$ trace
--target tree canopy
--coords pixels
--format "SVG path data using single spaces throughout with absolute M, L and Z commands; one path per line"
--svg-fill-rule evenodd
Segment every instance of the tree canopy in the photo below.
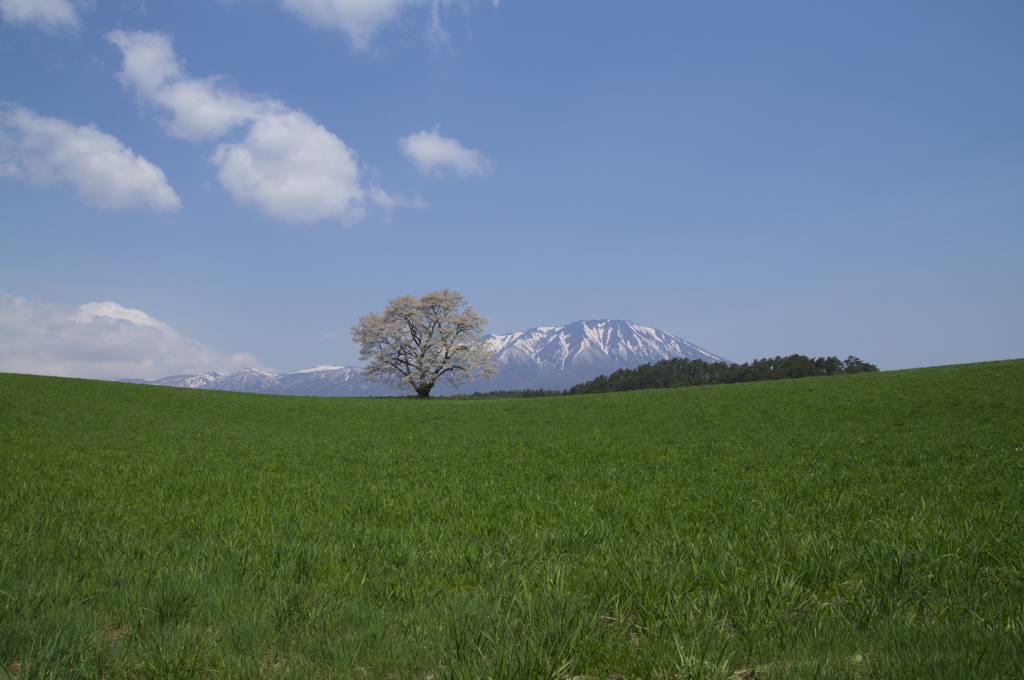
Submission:
M 445 289 L 417 297 L 407 295 L 391 300 L 381 314 L 370 313 L 360 318 L 358 324 L 351 329 L 354 342 L 359 345 L 361 359 L 368 362 L 361 375 L 368 381 L 394 384 L 398 387 L 415 391 L 418 396 L 427 397 L 438 382 L 444 381 L 456 386 L 480 376 L 489 379 L 497 370 L 492 360 L 493 352 L 482 339 L 483 328 L 488 320 L 475 312 L 460 292 Z

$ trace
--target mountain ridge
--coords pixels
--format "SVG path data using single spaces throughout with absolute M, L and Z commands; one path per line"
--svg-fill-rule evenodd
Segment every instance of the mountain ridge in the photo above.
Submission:
M 635 368 L 641 365 L 678 357 L 728 363 L 726 360 L 669 333 L 630 321 L 597 319 L 578 321 L 560 326 L 542 326 L 519 332 L 482 336 L 496 350 L 493 359 L 499 370 L 492 380 L 467 383 L 457 390 L 444 383 L 434 388 L 434 394 L 445 395 L 474 391 L 537 389 L 562 390 L 623 368 Z M 358 367 L 322 365 L 288 373 L 275 373 L 249 368 L 229 374 L 213 372 L 193 375 L 180 375 L 157 379 L 130 380 L 126 382 L 204 389 L 304 396 L 401 396 L 411 393 L 387 385 L 365 382 Z

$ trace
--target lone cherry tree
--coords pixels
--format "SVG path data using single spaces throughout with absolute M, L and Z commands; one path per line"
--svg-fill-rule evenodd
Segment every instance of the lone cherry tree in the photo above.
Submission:
M 478 376 L 489 379 L 497 370 L 492 360 L 493 352 L 480 337 L 487 319 L 475 312 L 460 292 L 445 289 L 426 294 L 419 298 L 407 295 L 391 300 L 381 314 L 370 313 L 360 318 L 358 325 L 351 327 L 353 341 L 360 346 L 360 359 L 368 362 L 362 373 L 364 379 L 375 382 L 396 384 L 398 388 L 414 390 L 419 397 L 428 397 L 434 386 L 442 380 L 457 386 Z

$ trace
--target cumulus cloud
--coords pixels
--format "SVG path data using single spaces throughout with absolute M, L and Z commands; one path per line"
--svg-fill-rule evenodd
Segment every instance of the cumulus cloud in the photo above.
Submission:
M 53 32 L 62 29 L 73 29 L 79 27 L 80 21 L 75 5 L 67 0 L 0 0 L 0 12 L 5 23 L 16 25 L 31 25 L 49 32 Z
M 331 217 L 349 226 L 364 217 L 369 202 L 387 209 L 412 203 L 399 196 L 390 195 L 376 186 L 363 187 L 356 152 L 305 113 L 290 108 L 278 100 L 233 91 L 218 77 L 199 79 L 188 76 L 174 52 L 170 38 L 164 34 L 115 30 L 106 38 L 121 49 L 125 61 L 118 77 L 124 87 L 134 89 L 141 102 L 168 110 L 173 117 L 163 122 L 169 135 L 196 141 L 222 138 L 241 126 L 249 126 L 243 141 L 221 143 L 209 160 L 219 169 L 218 180 L 239 204 L 254 205 L 267 215 L 288 221 L 313 222 Z
M 93 124 L 79 127 L 60 119 L 42 116 L 19 105 L 0 105 L 0 176 L 23 178 L 40 185 L 71 184 L 84 201 L 105 209 L 148 208 L 159 211 L 175 211 L 181 208 L 181 200 L 167 182 L 162 170 L 142 157 L 136 155 L 113 136 L 99 131 Z
M 448 36 L 440 24 L 440 6 L 452 4 L 453 0 L 281 0 L 282 7 L 301 17 L 313 26 L 340 29 L 347 34 L 354 49 L 367 50 L 373 34 L 385 24 L 395 19 L 405 7 L 427 5 L 430 9 L 430 19 L 426 31 L 428 38 L 437 43 L 448 43 Z
M 350 225 L 363 217 L 365 193 L 359 182 L 359 173 L 355 155 L 343 142 L 303 113 L 292 111 L 286 113 L 266 115 L 255 121 L 243 142 L 220 144 L 211 160 L 219 168 L 218 179 L 239 204 L 256 204 L 267 214 L 281 219 L 311 222 L 330 217 L 338 218 Z
M 197 342 L 184 338 L 170 327 L 139 310 L 127 308 L 113 302 L 93 302 L 76 307 L 57 303 L 34 302 L 0 291 L 0 371 L 97 379 L 154 378 L 211 371 L 231 372 L 248 367 L 261 367 L 256 358 L 244 353 L 230 355 L 210 349 Z
M 441 137 L 438 126 L 431 132 L 421 131 L 399 139 L 399 148 L 414 161 L 420 173 L 428 176 L 434 174 L 441 175 L 446 168 L 453 169 L 460 177 L 468 177 L 474 175 L 485 175 L 494 171 L 494 165 L 481 151 L 464 148 L 457 139 Z

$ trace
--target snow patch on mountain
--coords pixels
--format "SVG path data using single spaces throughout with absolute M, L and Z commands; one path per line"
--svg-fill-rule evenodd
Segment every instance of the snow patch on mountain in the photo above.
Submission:
M 321 365 L 315 367 L 306 369 L 302 369 L 298 371 L 293 372 L 293 374 L 310 373 L 332 371 L 345 368 L 340 366 L 326 365 Z

